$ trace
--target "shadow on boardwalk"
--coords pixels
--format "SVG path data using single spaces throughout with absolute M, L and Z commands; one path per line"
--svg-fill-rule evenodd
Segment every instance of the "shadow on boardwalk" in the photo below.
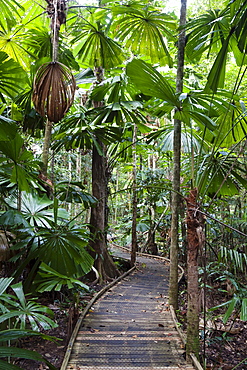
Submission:
M 162 261 L 144 257 L 138 257 L 139 267 L 104 294 L 94 305 L 82 322 L 75 341 L 66 370 L 101 370 L 120 369 L 131 370 L 146 369 L 150 370 L 181 369 L 193 370 L 192 366 L 186 365 L 183 355 L 184 349 L 173 323 L 171 315 L 167 305 L 168 281 L 168 266 Z M 117 255 L 124 253 L 117 251 Z

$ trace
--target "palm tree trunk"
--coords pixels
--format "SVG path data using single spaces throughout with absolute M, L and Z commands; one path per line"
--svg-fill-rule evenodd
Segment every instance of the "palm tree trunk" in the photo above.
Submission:
M 48 120 L 47 119 L 45 130 L 45 135 L 43 143 L 42 160 L 42 172 L 46 177 L 47 175 L 48 166 L 49 152 L 50 144 L 51 140 L 52 128 L 52 122 L 51 122 Z
M 136 147 L 137 131 L 137 127 L 135 123 L 134 122 L 133 143 L 132 149 L 133 157 L 133 187 L 132 208 L 132 234 L 131 255 L 131 266 L 135 266 L 134 265 L 136 261 L 137 243 L 137 233 L 136 229 L 137 223 L 137 195 L 136 184 L 137 186 L 136 179 L 136 170 L 137 162 Z
M 171 235 L 170 258 L 171 261 L 170 266 L 169 298 L 169 302 L 176 310 L 178 307 L 178 256 L 179 234 L 179 211 L 181 199 L 179 194 L 180 190 L 180 172 L 181 150 L 181 121 L 176 119 L 174 121 L 174 128 L 173 149 L 174 153 L 173 162 L 173 187 L 171 207 L 172 209 Z M 180 23 L 181 30 L 179 36 L 178 43 L 177 68 L 176 91 L 181 94 L 183 87 L 183 79 L 184 59 L 185 37 L 185 32 L 183 28 L 186 23 L 186 10 L 187 0 L 181 0 Z
M 58 58 L 59 40 L 59 33 L 61 24 L 65 23 L 66 18 L 65 14 L 66 6 L 65 0 L 46 0 L 47 4 L 48 4 L 47 9 L 48 14 L 51 19 L 51 23 L 50 25 L 52 33 L 52 62 L 56 62 Z M 47 177 L 48 162 L 49 150 L 51 139 L 52 127 L 52 123 L 47 119 L 45 130 L 45 134 L 43 147 L 42 160 L 42 173 Z
M 187 322 L 187 331 L 186 354 L 187 361 L 190 361 L 190 353 L 194 353 L 197 358 L 199 355 L 199 299 L 198 276 L 198 259 L 199 247 L 203 248 L 204 232 L 204 220 L 198 211 L 197 196 L 198 190 L 195 188 L 190 191 L 189 196 L 186 200 L 187 202 L 187 216 L 186 220 L 187 226 L 187 243 L 188 241 L 187 258 L 188 273 L 187 279 L 188 283 L 187 288 L 188 299 Z

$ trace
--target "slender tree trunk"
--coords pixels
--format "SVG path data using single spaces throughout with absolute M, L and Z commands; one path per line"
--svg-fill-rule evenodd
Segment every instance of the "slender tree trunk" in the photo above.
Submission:
M 131 266 L 135 266 L 134 265 L 136 261 L 136 253 L 138 248 L 137 243 L 137 232 L 136 228 L 137 224 L 137 192 L 136 188 L 137 184 L 136 174 L 137 168 L 137 157 L 136 150 L 137 130 L 137 126 L 138 125 L 134 124 L 133 139 L 132 151 L 133 159 L 133 172 L 132 170 L 133 178 L 133 182 L 132 209 L 132 232 L 131 253 Z
M 61 24 L 65 23 L 66 19 L 65 12 L 66 8 L 66 4 L 64 0 L 51 1 L 46 0 L 47 4 L 48 2 L 47 11 L 48 15 L 51 19 L 51 23 L 50 25 L 52 33 L 52 62 L 56 62 L 58 58 L 59 40 L 59 33 Z M 45 134 L 43 147 L 42 160 L 42 172 L 46 177 L 47 175 L 49 151 L 52 129 L 52 123 L 47 119 L 45 130 Z
M 174 128 L 173 149 L 174 153 L 173 162 L 173 187 L 171 207 L 172 209 L 171 235 L 170 258 L 171 262 L 170 267 L 169 300 L 169 303 L 174 306 L 174 310 L 178 308 L 178 255 L 179 233 L 179 217 L 180 195 L 179 196 L 180 188 L 180 172 L 181 150 L 181 121 L 177 119 L 174 119 Z M 183 88 L 183 79 L 184 59 L 185 37 L 185 32 L 183 28 L 186 23 L 186 0 L 181 0 L 180 23 L 181 28 L 178 41 L 177 68 L 176 91 L 181 94 Z
M 51 139 L 52 131 L 52 122 L 51 122 L 48 120 L 47 119 L 45 130 L 45 135 L 43 144 L 42 161 L 42 172 L 46 177 L 47 175 L 48 167 L 49 151 Z
M 197 189 L 195 188 L 190 191 L 189 196 L 186 200 L 187 202 L 187 216 L 186 220 L 187 226 L 187 231 L 188 249 L 187 254 L 188 278 L 188 283 L 187 287 L 188 297 L 187 324 L 186 358 L 190 362 L 190 353 L 194 353 L 198 358 L 199 354 L 199 299 L 198 276 L 198 260 L 199 248 L 203 248 L 204 240 L 204 220 L 202 216 L 198 211 L 197 198 Z

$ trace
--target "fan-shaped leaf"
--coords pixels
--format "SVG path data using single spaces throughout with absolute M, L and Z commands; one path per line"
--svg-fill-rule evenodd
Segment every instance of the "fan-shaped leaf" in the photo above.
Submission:
M 125 56 L 119 44 L 106 35 L 99 24 L 90 24 L 89 22 L 85 22 L 85 23 L 81 25 L 81 33 L 72 41 L 73 43 L 78 42 L 75 48 L 75 53 L 78 57 L 82 61 L 87 64 L 91 67 L 100 67 L 109 69 L 117 66 L 121 64 L 125 60 Z
M 158 63 L 161 65 L 167 65 L 172 66 L 172 59 L 167 48 L 165 37 L 175 40 L 172 31 L 176 30 L 176 24 L 173 18 L 170 16 L 153 9 L 150 9 L 146 6 L 141 9 L 141 8 L 130 7 L 122 5 L 114 8 L 113 12 L 115 16 L 125 14 L 118 19 L 113 26 L 116 28 L 116 35 L 119 40 L 124 41 L 126 45 L 133 53 L 141 56 L 144 55 L 150 58 L 150 63 Z
M 25 85 L 25 79 L 28 77 L 20 65 L 12 59 L 10 59 L 8 55 L 4 52 L 0 50 L 0 100 L 5 103 L 5 97 L 11 97 L 11 98 L 15 97 L 20 90 L 21 84 Z

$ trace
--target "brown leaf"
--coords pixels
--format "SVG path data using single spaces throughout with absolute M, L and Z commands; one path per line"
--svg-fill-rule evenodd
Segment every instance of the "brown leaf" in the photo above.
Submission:
M 56 123 L 60 121 L 73 103 L 76 84 L 74 77 L 68 67 L 58 62 L 52 62 L 41 65 L 35 76 L 32 99 L 35 106 L 36 111 L 43 117 L 47 116 L 48 120 Z

